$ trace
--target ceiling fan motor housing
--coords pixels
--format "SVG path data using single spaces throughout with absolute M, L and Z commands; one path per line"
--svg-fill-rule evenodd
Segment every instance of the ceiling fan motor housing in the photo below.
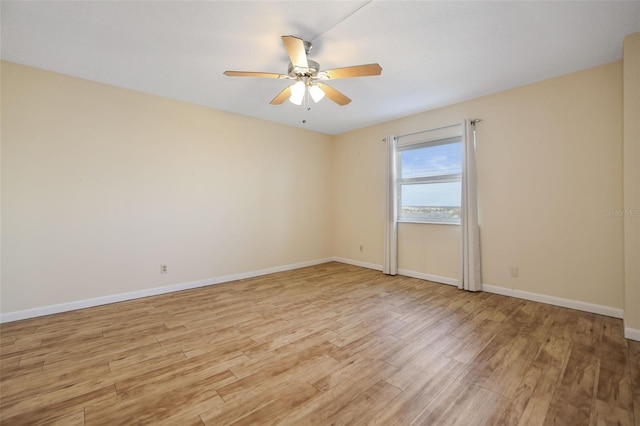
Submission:
M 320 65 L 316 62 L 308 59 L 307 61 L 308 65 L 308 68 L 296 67 L 291 63 L 289 63 L 288 70 L 288 75 L 291 77 L 296 79 L 300 77 L 316 77 L 320 69 Z

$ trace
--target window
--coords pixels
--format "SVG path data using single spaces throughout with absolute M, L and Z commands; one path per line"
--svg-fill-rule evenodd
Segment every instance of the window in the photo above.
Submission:
M 460 137 L 453 137 L 434 141 L 414 143 L 407 145 L 401 145 L 396 148 L 396 178 L 398 206 L 398 222 L 418 222 L 459 224 L 461 215 L 462 141 Z

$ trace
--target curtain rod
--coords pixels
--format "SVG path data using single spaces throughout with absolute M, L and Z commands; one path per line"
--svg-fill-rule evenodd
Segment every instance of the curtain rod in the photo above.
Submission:
M 448 128 L 462 125 L 462 123 L 456 123 L 458 124 L 454 124 L 440 127 L 432 129 L 416 132 L 402 135 L 398 136 L 395 136 L 395 138 L 398 138 L 410 136 L 422 133 L 426 133 L 429 132 Z M 471 125 L 475 125 L 483 121 L 483 119 L 471 119 L 470 122 Z M 386 141 L 383 137 L 382 142 Z
M 459 126 L 461 125 L 461 123 L 457 123 L 455 124 L 449 125 L 431 129 L 421 131 L 402 135 L 396 136 L 396 138 L 411 136 L 422 133 L 427 133 L 433 131 Z

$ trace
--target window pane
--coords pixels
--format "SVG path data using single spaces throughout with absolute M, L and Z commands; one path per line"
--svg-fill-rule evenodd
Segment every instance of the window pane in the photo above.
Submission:
M 462 142 L 457 142 L 400 151 L 400 156 L 399 179 L 405 179 L 410 178 L 457 174 L 461 173 L 462 165 Z
M 459 223 L 461 211 L 461 182 L 447 182 L 445 183 L 413 184 L 401 185 L 400 192 L 399 218 L 430 221 L 439 221 Z

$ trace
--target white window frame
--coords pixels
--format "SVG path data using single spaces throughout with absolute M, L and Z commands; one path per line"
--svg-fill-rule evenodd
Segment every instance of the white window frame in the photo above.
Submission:
M 397 216 L 396 221 L 402 223 L 416 223 L 437 224 L 460 225 L 460 219 L 426 219 L 422 217 L 407 215 L 402 215 L 402 188 L 404 185 L 461 182 L 462 178 L 462 169 L 459 173 L 453 174 L 408 178 L 400 178 L 402 170 L 401 157 L 400 152 L 442 145 L 463 142 L 461 136 L 455 136 L 431 140 L 414 142 L 396 146 L 395 158 L 396 162 L 396 177 L 395 181 L 396 193 Z

